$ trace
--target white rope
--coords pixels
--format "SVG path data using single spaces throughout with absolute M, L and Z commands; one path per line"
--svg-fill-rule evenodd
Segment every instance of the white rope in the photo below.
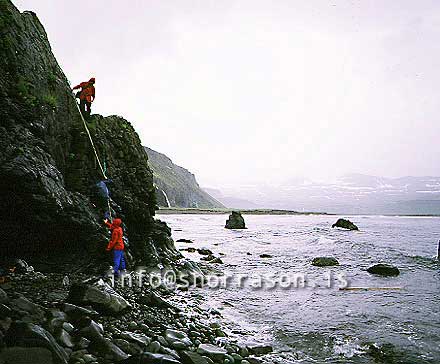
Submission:
M 75 98 L 75 103 L 80 114 L 85 129 L 89 138 L 91 144 L 97 161 L 101 171 L 104 178 L 105 179 L 107 179 L 105 172 L 100 160 L 96 149 L 92 138 L 90 132 L 88 128 L 85 120 L 80 109 L 78 104 Z
M 82 120 L 83 124 L 88 136 L 94 152 L 95 156 L 104 179 L 107 179 L 107 177 L 103 167 L 100 160 L 96 149 L 91 135 L 88 127 L 84 118 L 77 102 L 76 101 L 76 97 L 75 100 L 74 100 Z M 112 220 L 112 216 L 109 197 L 108 199 L 107 197 L 108 212 L 109 212 L 110 221 Z

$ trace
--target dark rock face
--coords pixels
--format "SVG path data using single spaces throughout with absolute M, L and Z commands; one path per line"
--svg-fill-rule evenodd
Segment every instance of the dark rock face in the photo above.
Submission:
M 9 0 L 0 0 L 0 116 L 0 218 L 5 228 L 2 239 L 2 258 L 24 257 L 35 265 L 32 260 L 64 262 L 59 267 L 68 268 L 67 263 L 96 266 L 96 261 L 104 257 L 103 252 L 108 236 L 101 223 L 102 211 L 94 205 L 93 187 L 102 177 L 66 78 L 53 55 L 44 29 L 34 13 L 30 12 L 20 13 Z M 152 173 L 148 165 L 148 158 L 135 131 L 129 122 L 118 116 L 103 117 L 95 114 L 88 125 L 101 160 L 105 161 L 108 177 L 112 179 L 111 193 L 113 210 L 123 219 L 126 234 L 130 240 L 130 248 L 136 262 L 152 265 L 164 260 L 173 261 L 180 258 L 180 254 L 175 250 L 167 226 L 153 219 L 156 207 Z
M 337 259 L 333 257 L 317 257 L 313 259 L 312 264 L 312 265 L 320 267 L 331 266 L 339 265 L 339 263 Z
M 8 330 L 5 341 L 8 348 L 34 348 L 46 349 L 51 355 L 53 364 L 66 364 L 68 357 L 63 348 L 59 346 L 51 334 L 39 326 L 22 322 L 14 322 Z M 11 355 L 11 349 L 2 355 Z
M 338 227 L 350 230 L 359 230 L 357 226 L 350 221 L 345 219 L 338 219 L 336 223 L 332 225 L 332 228 Z
M 225 228 L 232 229 L 245 229 L 245 222 L 241 214 L 238 212 L 233 211 L 230 215 L 228 221 L 227 219 Z
M 387 264 L 376 264 L 367 269 L 368 273 L 384 276 L 397 276 L 401 273 L 397 267 Z

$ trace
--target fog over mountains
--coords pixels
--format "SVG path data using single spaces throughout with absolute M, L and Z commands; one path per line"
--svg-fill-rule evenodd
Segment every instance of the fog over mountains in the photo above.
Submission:
M 207 189 L 210 194 L 228 207 L 241 208 L 268 208 L 285 209 L 301 211 L 323 211 L 331 213 L 360 214 L 440 214 L 440 177 L 413 177 L 389 178 L 356 174 L 349 174 L 341 177 L 331 183 L 321 183 L 305 179 L 294 179 L 280 185 L 246 185 L 234 187 L 226 187 L 219 190 Z

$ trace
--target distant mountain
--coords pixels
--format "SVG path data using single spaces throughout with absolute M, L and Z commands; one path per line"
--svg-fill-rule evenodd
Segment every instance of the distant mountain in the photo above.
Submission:
M 199 208 L 221 208 L 225 206 L 200 188 L 194 175 L 186 169 L 173 163 L 171 159 L 165 155 L 155 151 L 147 147 L 144 147 L 149 159 L 148 163 L 153 172 L 153 176 L 156 189 L 156 196 L 159 206 L 164 207 L 177 207 L 186 208 L 190 207 Z
M 229 208 L 251 209 L 255 209 L 258 208 L 258 205 L 250 201 L 230 196 L 225 196 L 220 190 L 211 188 L 204 188 L 204 190 L 225 206 Z
M 258 208 L 266 208 L 314 211 L 323 211 L 337 213 L 386 214 L 440 214 L 440 177 L 411 177 L 389 178 L 356 174 L 350 174 L 339 178 L 331 183 L 319 183 L 309 180 L 295 179 L 283 184 L 275 185 L 251 185 L 222 189 L 222 194 L 254 202 Z

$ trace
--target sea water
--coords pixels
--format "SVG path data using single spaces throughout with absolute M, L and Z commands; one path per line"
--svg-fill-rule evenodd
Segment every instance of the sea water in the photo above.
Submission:
M 312 215 L 274 216 L 244 215 L 248 229 L 244 230 L 229 230 L 224 228 L 227 215 L 159 215 L 171 226 L 174 240 L 182 238 L 193 240 L 194 244 L 176 243 L 178 247 L 208 248 L 225 263 L 219 266 L 224 273 L 232 276 L 243 275 L 280 277 L 284 275 L 303 274 L 307 281 L 306 287 L 274 288 L 268 289 L 244 285 L 217 289 L 205 288 L 200 290 L 210 304 L 216 306 L 234 326 L 230 334 L 238 339 L 272 343 L 275 351 L 266 361 L 276 363 L 314 362 L 319 363 L 369 363 L 373 362 L 418 363 L 440 363 L 440 266 L 436 258 L 438 240 L 440 236 L 440 218 L 422 217 L 353 216 L 348 218 L 359 226 L 360 231 L 349 231 L 330 228 L 339 216 Z M 375 263 L 387 263 L 397 266 L 401 272 L 398 277 L 380 277 L 369 274 L 366 269 Z M 312 259 L 318 256 L 331 256 L 338 259 L 340 266 L 323 268 L 311 266 Z M 345 281 L 352 287 L 374 288 L 391 287 L 396 290 L 340 290 Z M 183 252 L 190 259 L 199 260 L 200 254 Z M 261 258 L 260 254 L 268 254 L 269 258 Z

